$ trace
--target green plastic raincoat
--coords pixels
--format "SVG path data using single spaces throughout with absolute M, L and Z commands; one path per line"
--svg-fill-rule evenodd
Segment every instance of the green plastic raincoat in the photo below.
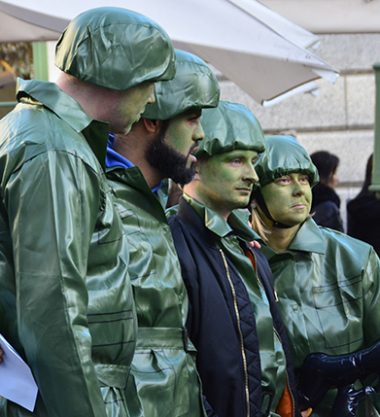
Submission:
M 110 168 L 107 174 L 116 197 L 117 208 L 121 215 L 130 254 L 130 259 L 128 268 L 131 279 L 138 320 L 137 344 L 127 388 L 128 409 L 131 417 L 180 417 L 185 416 L 192 417 L 203 416 L 203 410 L 200 384 L 194 361 L 195 349 L 188 338 L 185 329 L 185 324 L 188 308 L 188 300 L 186 290 L 181 275 L 181 270 L 164 210 L 157 196 L 151 191 L 138 167 L 126 168 Z
M 301 226 L 286 251 L 277 253 L 263 243 L 262 250 L 266 255 L 273 273 L 281 313 L 290 336 L 296 368 L 300 366 L 307 355 L 313 352 L 322 352 L 332 355 L 347 354 L 370 346 L 380 339 L 380 261 L 372 247 L 337 231 L 317 226 L 309 217 Z M 309 176 L 311 187 L 318 182 L 318 173 L 307 152 L 293 137 L 283 136 L 267 137 L 266 150 L 257 167 L 261 185 L 267 184 L 277 177 L 294 172 L 302 172 Z M 313 416 L 328 417 L 335 395 L 332 389 L 314 412 Z M 367 412 L 361 410 L 359 415 L 378 415 L 371 404 L 373 396 L 366 399 Z
M 299 230 L 286 252 L 279 254 L 274 253 L 269 247 L 263 246 L 262 250 L 268 258 L 275 280 L 275 287 L 279 300 L 279 306 L 290 336 L 296 368 L 300 366 L 307 355 L 312 352 L 322 352 L 333 355 L 345 354 L 370 346 L 380 338 L 380 261 L 372 247 L 345 234 L 317 226 L 313 219 L 308 219 Z M 320 408 L 315 411 L 314 416 L 328 416 L 327 406 L 333 398 L 333 393 L 323 401 Z
M 19 351 L 31 368 L 39 388 L 38 401 L 33 415 L 55 417 L 120 417 L 127 416 L 124 392 L 135 345 L 136 323 L 129 277 L 127 272 L 128 254 L 124 242 L 120 217 L 115 210 L 104 173 L 93 151 L 104 161 L 108 129 L 107 125 L 90 119 L 75 100 L 65 94 L 54 84 L 36 81 L 22 82 L 18 94 L 19 103 L 14 110 L 0 122 L 1 141 L 0 146 L 1 193 L 0 210 L 0 297 L 1 331 Z M 13 403 L 7 402 L 6 416 L 28 416 L 32 414 Z

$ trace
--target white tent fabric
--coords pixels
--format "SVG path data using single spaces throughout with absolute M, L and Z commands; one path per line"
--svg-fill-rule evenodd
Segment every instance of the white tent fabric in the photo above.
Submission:
M 317 39 L 314 35 L 293 24 L 254 0 L 90 0 L 53 2 L 49 0 L 9 0 L 0 2 L 0 41 L 33 40 L 55 39 L 70 19 L 86 9 L 101 6 L 110 6 L 125 7 L 149 16 L 165 28 L 177 47 L 185 49 L 200 56 L 220 70 L 226 77 L 233 81 L 260 103 L 267 102 L 281 95 L 321 77 L 333 81 L 337 78 L 337 72 L 306 47 L 315 44 Z
M 380 33 L 380 0 L 259 0 L 264 4 L 285 17 L 313 32 L 320 34 L 327 33 Z

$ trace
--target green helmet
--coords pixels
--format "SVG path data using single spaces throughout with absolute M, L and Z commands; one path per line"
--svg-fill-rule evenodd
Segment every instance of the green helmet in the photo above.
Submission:
M 100 86 L 116 90 L 125 90 L 147 81 L 171 80 L 175 74 L 175 55 L 171 40 L 165 31 L 157 24 L 146 17 L 135 12 L 123 8 L 103 7 L 89 10 L 79 15 L 71 21 L 59 39 L 56 49 L 55 64 L 64 72 L 72 75 L 81 80 Z
M 298 143 L 295 137 L 286 135 L 276 135 L 272 136 L 266 136 L 265 145 L 265 152 L 261 157 L 256 167 L 256 171 L 259 177 L 261 187 L 284 175 L 296 172 L 303 173 L 309 176 L 310 186 L 314 186 L 319 180 L 318 172 L 309 155 L 305 149 Z
M 224 101 L 220 101 L 218 107 L 214 109 L 208 109 L 203 112 L 201 120 L 205 135 L 204 139 L 200 143 L 198 151 L 196 152 L 197 156 L 207 155 L 210 156 L 231 151 L 240 149 L 253 150 L 257 152 L 264 152 L 264 135 L 261 127 L 257 119 L 248 108 L 241 104 Z
M 205 62 L 195 55 L 181 50 L 176 50 L 176 76 L 170 81 L 155 84 L 156 102 L 147 105 L 143 117 L 149 119 L 165 120 L 170 119 L 192 108 L 199 108 L 216 107 L 219 101 L 220 92 L 218 82 L 214 74 Z

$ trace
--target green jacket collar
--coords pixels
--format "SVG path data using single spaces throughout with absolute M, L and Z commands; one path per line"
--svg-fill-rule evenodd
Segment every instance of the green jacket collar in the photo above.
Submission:
M 288 248 L 289 249 L 283 253 L 288 253 L 292 251 L 297 251 L 314 253 L 325 254 L 326 252 L 327 245 L 322 233 L 317 225 L 312 218 L 308 218 L 302 225 L 291 243 Z M 263 245 L 263 250 L 269 259 L 270 259 L 277 254 L 269 247 L 265 244 L 258 234 L 255 234 L 255 238 L 260 241 Z
M 168 180 L 162 180 L 162 185 L 158 191 L 154 192 L 149 186 L 139 167 L 137 166 L 133 166 L 129 168 L 116 166 L 112 167 L 107 167 L 107 175 L 111 180 L 115 180 L 123 183 L 139 191 L 144 194 L 147 198 L 159 203 L 161 209 L 164 209 L 167 200 L 168 186 Z
M 297 233 L 295 237 L 289 246 L 289 250 L 294 250 L 299 251 L 320 253 L 321 254 L 325 254 L 326 250 L 326 243 L 320 230 L 317 224 L 309 217 L 302 225 Z
M 53 112 L 60 118 L 70 125 L 73 129 L 79 132 L 88 126 L 93 121 L 83 110 L 77 101 L 65 93 L 54 83 L 31 80 L 29 81 L 18 79 L 17 99 L 21 102 L 30 101 L 28 102 L 40 103 Z
M 234 210 L 229 217 L 227 221 L 214 211 L 188 195 L 184 193 L 183 197 L 194 209 L 202 219 L 206 228 L 221 238 L 225 237 L 232 233 L 246 241 L 250 241 L 254 239 L 254 234 L 252 230 L 248 225 L 249 213 L 245 210 Z
M 105 167 L 106 146 L 108 137 L 108 124 L 98 121 L 92 120 L 84 111 L 78 102 L 64 92 L 54 83 L 33 80 L 27 81 L 18 78 L 17 100 L 20 102 L 36 104 L 41 104 L 50 110 L 63 120 L 77 132 L 82 132 L 90 146 L 103 168 Z

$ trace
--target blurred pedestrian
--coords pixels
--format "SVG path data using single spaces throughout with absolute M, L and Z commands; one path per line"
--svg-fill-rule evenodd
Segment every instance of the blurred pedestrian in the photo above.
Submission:
M 371 178 L 373 162 L 373 155 L 371 155 L 367 161 L 365 179 L 361 190 L 358 195 L 347 203 L 347 233 L 351 236 L 364 241 L 372 245 L 378 254 L 380 254 L 380 200 L 377 199 L 374 192 L 369 191 L 369 187 L 371 183 Z
M 320 181 L 312 190 L 312 203 L 311 212 L 314 213 L 313 218 L 316 223 L 322 226 L 331 228 L 339 231 L 343 231 L 343 224 L 340 213 L 340 198 L 334 189 L 338 182 L 337 171 L 339 164 L 339 158 L 335 155 L 326 151 L 317 151 L 310 155 L 313 162 L 318 170 Z

